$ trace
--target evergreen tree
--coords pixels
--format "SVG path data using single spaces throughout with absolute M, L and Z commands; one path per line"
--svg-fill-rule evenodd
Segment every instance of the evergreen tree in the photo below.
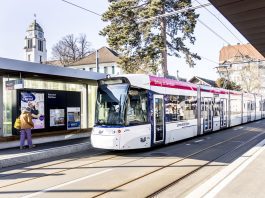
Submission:
M 109 46 L 117 51 L 121 55 L 119 63 L 120 67 L 127 73 L 135 73 L 138 71 L 144 71 L 148 73 L 156 73 L 159 67 L 162 66 L 164 76 L 168 76 L 167 65 L 167 55 L 178 57 L 182 54 L 186 57 L 186 61 L 192 68 L 195 64 L 193 59 L 201 59 L 196 53 L 192 53 L 186 44 L 187 41 L 194 45 L 195 39 L 193 35 L 197 19 L 199 15 L 195 14 L 194 10 L 185 12 L 170 16 L 157 18 L 153 20 L 149 20 L 145 22 L 141 22 L 142 19 L 146 19 L 175 11 L 186 7 L 191 6 L 191 0 L 111 0 L 108 10 L 103 14 L 102 21 L 110 22 L 100 33 L 100 35 L 106 36 Z

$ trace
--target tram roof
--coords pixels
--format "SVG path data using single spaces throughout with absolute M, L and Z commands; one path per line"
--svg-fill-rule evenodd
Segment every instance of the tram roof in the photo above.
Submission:
M 56 66 L 49 65 L 36 63 L 11 59 L 4 58 L 0 58 L 0 74 L 7 77 L 7 76 L 12 77 L 19 77 L 21 73 L 21 78 L 28 78 L 43 79 L 41 78 L 62 81 L 73 81 L 77 82 L 94 81 L 102 79 L 106 77 L 106 74 L 104 74 L 93 72 L 75 69 L 67 68 Z
M 265 28 L 264 24 L 265 14 L 265 1 L 261 0 L 243 0 L 245 1 L 239 0 L 209 0 L 227 19 L 257 50 L 265 57 Z

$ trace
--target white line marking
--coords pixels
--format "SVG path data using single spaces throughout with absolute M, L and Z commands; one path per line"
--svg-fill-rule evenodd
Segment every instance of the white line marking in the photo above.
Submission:
M 210 198 L 215 197 L 215 195 L 219 192 L 240 173 L 263 151 L 265 150 L 265 147 L 263 147 L 265 143 L 265 139 L 259 143 L 251 149 L 244 154 L 239 158 L 228 166 L 219 172 L 204 183 L 187 195 L 186 198 L 201 197 L 206 198 Z
M 204 141 L 203 139 L 199 139 L 201 140 L 193 141 L 196 143 Z
M 190 145 L 192 144 L 185 144 L 189 146 Z
M 110 171 L 114 169 L 108 169 L 103 171 L 102 171 L 94 174 L 79 178 L 65 183 L 63 183 L 59 185 L 49 188 L 43 190 L 27 195 L 26 195 L 20 198 L 29 198 L 37 196 L 46 192 L 54 190 L 65 186 L 71 184 L 84 180 L 88 178 L 96 176 Z
M 243 128 L 245 127 L 240 126 L 242 127 L 237 127 L 232 130 L 238 130 Z

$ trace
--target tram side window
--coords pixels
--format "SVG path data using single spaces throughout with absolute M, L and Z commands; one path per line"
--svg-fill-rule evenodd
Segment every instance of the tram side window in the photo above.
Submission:
M 251 111 L 255 111 L 255 107 L 256 105 L 254 101 L 252 101 L 251 104 Z
M 135 125 L 147 123 L 147 92 L 144 90 L 133 89 L 129 91 L 129 95 L 127 105 L 127 116 L 126 125 Z
M 214 112 L 214 116 L 219 116 L 220 114 L 220 103 L 222 103 L 218 100 L 217 102 L 216 98 L 214 104 L 213 108 Z
M 197 116 L 197 98 L 194 96 L 184 96 L 181 95 L 177 96 L 166 96 L 166 120 L 167 122 L 171 122 L 183 120 L 188 120 L 195 119 Z
M 241 112 L 241 100 L 233 99 L 231 101 L 231 115 L 238 114 L 242 113 Z
M 260 107 L 261 111 L 265 111 L 265 100 L 261 100 L 260 104 L 261 102 Z

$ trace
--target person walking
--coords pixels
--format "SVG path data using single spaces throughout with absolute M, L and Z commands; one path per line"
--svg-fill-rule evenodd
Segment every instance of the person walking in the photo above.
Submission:
M 34 124 L 32 120 L 31 110 L 30 107 L 26 107 L 28 108 L 23 109 L 21 114 L 20 117 L 21 124 L 20 137 L 20 149 L 23 149 L 24 147 L 25 138 L 27 137 L 27 141 L 29 148 L 32 148 L 36 146 L 32 144 L 31 129 L 34 128 Z

